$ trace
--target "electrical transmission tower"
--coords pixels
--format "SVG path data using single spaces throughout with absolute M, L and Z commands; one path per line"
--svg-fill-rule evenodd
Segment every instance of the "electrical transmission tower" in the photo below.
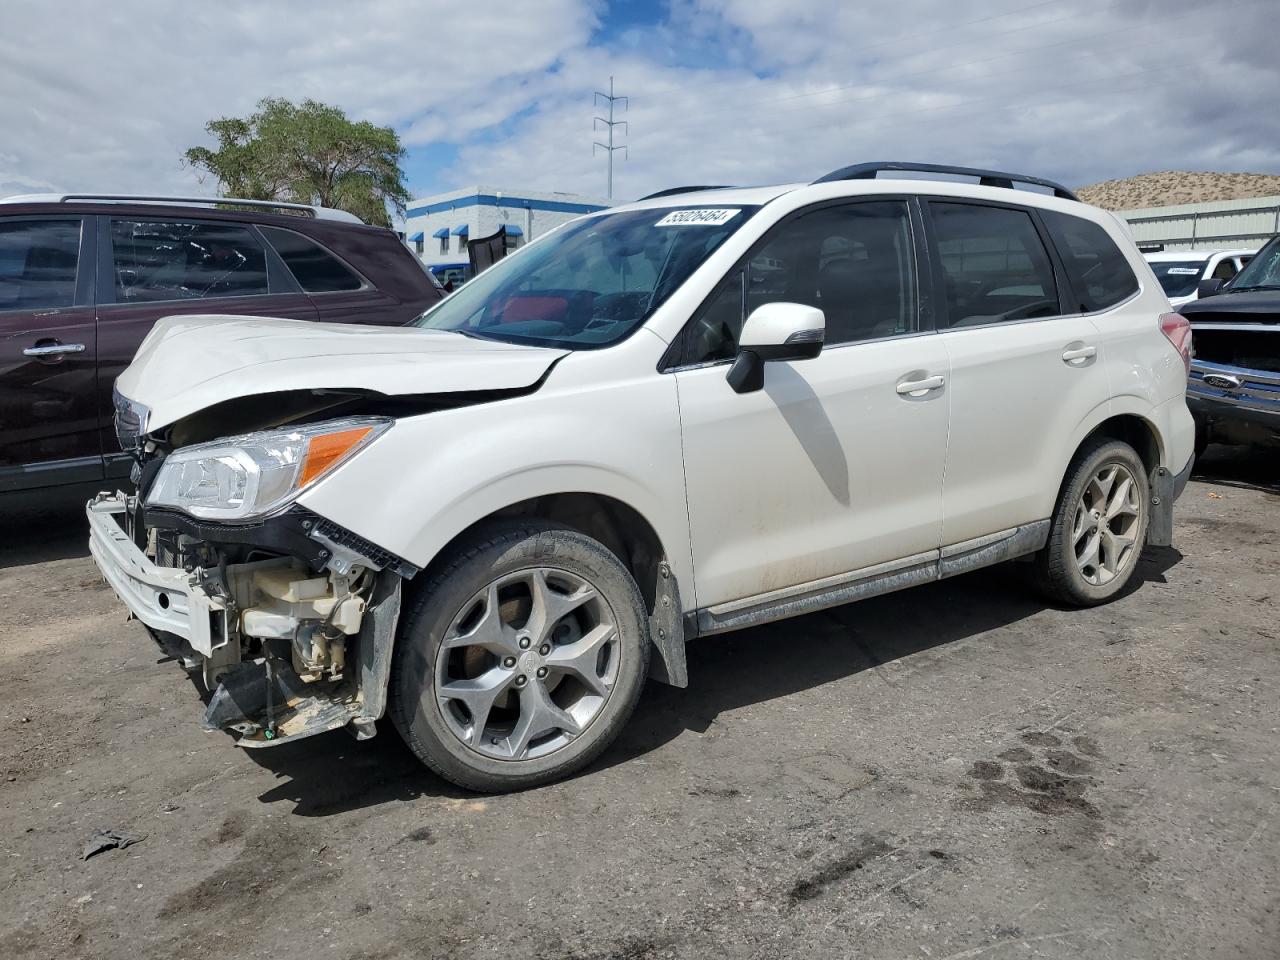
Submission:
M 627 145 L 614 145 L 614 127 L 619 126 L 627 127 L 627 122 L 614 120 L 615 104 L 621 102 L 624 112 L 628 106 L 628 97 L 614 95 L 614 79 L 611 75 L 608 94 L 596 91 L 593 103 L 599 105 L 602 101 L 607 105 L 608 117 L 594 116 L 593 131 L 599 129 L 599 125 L 604 125 L 607 131 L 607 143 L 593 141 L 593 157 L 597 152 L 597 148 L 606 150 L 608 162 L 608 198 L 612 200 L 613 188 L 613 156 L 615 151 L 620 150 L 624 151 L 624 160 L 627 156 Z

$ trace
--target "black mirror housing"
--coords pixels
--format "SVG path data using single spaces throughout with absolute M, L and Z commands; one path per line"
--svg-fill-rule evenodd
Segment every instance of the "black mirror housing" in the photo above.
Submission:
M 1200 298 L 1209 297 L 1219 292 L 1224 285 L 1224 280 L 1216 278 L 1206 278 L 1199 281 L 1197 288 L 1197 296 Z

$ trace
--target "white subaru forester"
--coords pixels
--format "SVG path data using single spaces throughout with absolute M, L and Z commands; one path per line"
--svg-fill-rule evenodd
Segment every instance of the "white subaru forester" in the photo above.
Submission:
M 137 494 L 102 494 L 88 505 L 93 556 L 129 610 L 212 691 L 204 722 L 256 748 L 345 727 L 365 738 L 385 712 L 426 765 L 462 786 L 494 792 L 544 783 L 581 767 L 606 748 L 633 711 L 646 677 L 685 686 L 685 642 L 1024 557 L 1049 596 L 1068 606 L 1103 603 L 1127 586 L 1144 544 L 1170 544 L 1173 505 L 1191 470 L 1194 428 L 1184 399 L 1191 337 L 1118 220 L 1047 181 L 990 171 L 893 163 L 855 165 L 805 185 L 676 190 L 575 220 L 519 250 L 402 329 L 236 317 L 175 317 L 158 324 L 117 384 L 117 432 L 136 459 Z

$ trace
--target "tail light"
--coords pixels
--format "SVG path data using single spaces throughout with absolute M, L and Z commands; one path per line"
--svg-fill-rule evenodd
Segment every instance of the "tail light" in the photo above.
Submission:
M 1190 323 L 1185 317 L 1178 313 L 1167 313 L 1160 316 L 1160 325 L 1162 333 L 1170 342 L 1182 357 L 1186 372 L 1189 376 L 1192 354 L 1192 332 Z

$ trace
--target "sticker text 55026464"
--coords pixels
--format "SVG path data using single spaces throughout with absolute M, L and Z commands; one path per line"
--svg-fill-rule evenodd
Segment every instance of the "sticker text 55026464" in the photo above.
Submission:
M 670 212 L 654 225 L 659 227 L 677 226 L 720 225 L 726 223 L 739 213 L 740 209 L 688 209 Z

